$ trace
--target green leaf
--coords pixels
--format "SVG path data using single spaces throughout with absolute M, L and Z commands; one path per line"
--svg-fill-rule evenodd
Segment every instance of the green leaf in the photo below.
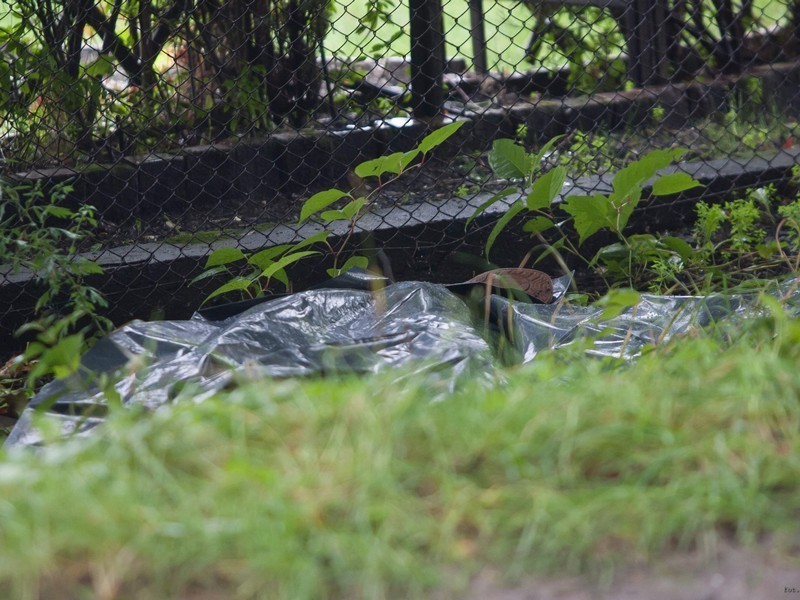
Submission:
M 307 247 L 314 244 L 326 242 L 331 233 L 328 231 L 321 231 L 306 238 L 298 243 L 294 244 L 293 249 L 296 251 L 304 247 Z
M 614 264 L 627 264 L 631 256 L 631 251 L 630 247 L 621 242 L 617 242 L 602 247 L 597 252 L 588 265 L 591 268 L 598 264 L 602 264 L 608 266 Z
M 248 263 L 253 265 L 261 270 L 266 268 L 273 263 L 275 258 L 283 254 L 290 249 L 294 249 L 294 246 L 290 244 L 281 244 L 276 246 L 262 250 L 252 255 L 248 259 Z
M 38 345 L 34 351 L 38 354 L 38 362 L 29 375 L 29 380 L 35 380 L 51 372 L 58 378 L 67 377 L 78 370 L 84 342 L 84 338 L 81 332 L 64 337 L 52 347 L 48 348 Z
M 236 277 L 216 289 L 205 299 L 204 303 L 207 302 L 213 298 L 222 294 L 234 291 L 241 291 L 246 289 L 253 283 L 253 279 L 242 277 Z
M 321 220 L 327 223 L 345 220 L 349 220 L 344 211 L 339 209 L 333 210 L 323 211 L 319 216 Z
M 624 229 L 633 211 L 641 199 L 643 185 L 656 175 L 658 171 L 668 166 L 685 153 L 684 148 L 654 150 L 619 171 L 612 180 L 613 192 L 609 198 L 619 215 L 615 220 L 611 229 L 620 233 Z
M 525 223 L 523 230 L 533 235 L 541 233 L 555 226 L 554 222 L 549 218 L 542 216 L 537 216 Z
M 491 206 L 501 199 L 519 191 L 512 188 L 508 188 L 492 196 L 486 201 L 480 205 L 466 221 L 465 228 L 468 227 L 471 222 Z
M 702 186 L 702 184 L 686 173 L 678 172 L 659 177 L 654 183 L 652 189 L 652 195 L 657 196 L 676 194 L 680 192 Z
M 612 182 L 614 200 L 623 201 L 628 197 L 636 196 L 638 190 L 639 196 L 641 188 L 647 181 L 655 176 L 659 170 L 667 167 L 685 153 L 685 149 L 675 148 L 677 149 L 663 149 L 651 151 L 640 159 L 631 163 L 616 173 Z
M 87 275 L 100 275 L 104 273 L 103 269 L 96 261 L 76 259 L 71 265 L 72 271 L 76 274 L 84 276 Z
M 579 235 L 579 245 L 596 232 L 603 228 L 615 228 L 616 211 L 607 197 L 600 194 L 594 196 L 571 196 L 561 204 L 562 208 L 573 217 L 574 226 Z
M 488 157 L 491 168 L 498 177 L 506 179 L 517 179 L 526 178 L 530 173 L 532 169 L 532 157 L 527 153 L 523 147 L 517 144 L 512 139 L 497 139 L 493 144 L 492 149 L 489 153 Z
M 557 166 L 540 177 L 534 182 L 531 190 L 526 199 L 527 207 L 531 210 L 541 210 L 549 208 L 556 196 L 562 188 L 566 177 L 566 169 L 561 166 Z
M 498 221 L 493 228 L 488 237 L 485 252 L 488 258 L 491 249 L 498 235 L 502 232 L 512 219 L 522 211 L 525 210 L 525 205 L 518 199 L 510 208 Z
M 69 218 L 76 216 L 74 212 L 69 209 L 62 207 L 52 205 L 44 206 L 44 211 L 48 214 L 56 218 L 60 218 L 64 219 Z
M 288 278 L 288 274 L 286 273 L 285 269 L 279 269 L 271 276 L 276 279 L 281 283 L 288 289 L 290 283 Z
M 261 278 L 270 279 L 278 271 L 309 256 L 321 254 L 319 252 L 313 251 L 303 251 L 301 252 L 295 252 L 284 256 L 279 260 L 268 266 L 260 275 Z
M 340 220 L 345 220 L 349 221 L 355 218 L 360 209 L 367 203 L 367 198 L 359 198 L 352 201 L 340 210 L 336 210 L 326 211 L 320 214 L 320 218 L 326 222 L 330 222 Z
M 420 153 L 420 149 L 415 149 L 407 152 L 398 152 L 360 163 L 354 170 L 357 176 L 362 178 L 371 177 L 378 177 L 386 173 L 401 174 L 405 169 Z
M 661 243 L 669 249 L 677 254 L 685 263 L 693 256 L 695 252 L 691 245 L 682 239 L 671 236 L 665 236 L 660 238 Z
M 326 208 L 338 200 L 350 194 L 337 189 L 329 189 L 317 193 L 312 196 L 302 206 L 299 223 L 303 222 L 312 215 Z
M 614 318 L 618 316 L 626 309 L 635 306 L 639 303 L 641 296 L 636 290 L 623 288 L 611 290 L 594 304 L 604 309 L 600 316 L 600 320 L 606 320 Z
M 228 264 L 245 258 L 244 253 L 238 248 L 231 248 L 228 247 L 224 248 L 220 248 L 212 252 L 208 258 L 205 267 L 206 269 L 220 265 Z
M 209 278 L 224 272 L 227 272 L 227 268 L 223 265 L 214 267 L 204 271 L 204 272 L 194 278 L 190 282 L 190 284 L 194 284 L 205 279 Z
M 339 270 L 339 274 L 346 272 L 352 268 L 356 268 L 367 269 L 369 265 L 369 261 L 367 257 L 361 256 L 352 256 L 345 262 Z
M 564 137 L 564 134 L 551 138 L 533 157 L 532 162 L 533 166 L 538 166 L 544 159 L 548 153 L 552 150 L 556 143 Z
M 426 154 L 441 144 L 454 134 L 464 123 L 464 121 L 458 121 L 443 126 L 429 134 L 418 144 L 418 149 L 421 153 Z

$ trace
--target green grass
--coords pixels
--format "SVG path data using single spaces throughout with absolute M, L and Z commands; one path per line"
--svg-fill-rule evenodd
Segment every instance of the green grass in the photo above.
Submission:
M 408 36 L 408 8 L 406 2 L 394 2 L 392 14 L 393 24 L 384 26 L 375 34 L 368 32 L 357 34 L 356 30 L 367 9 L 366 0 L 345 0 L 335 3 L 335 11 L 331 19 L 331 28 L 325 42 L 326 51 L 332 56 L 349 57 L 393 55 L 408 55 L 410 40 Z M 525 50 L 529 42 L 534 21 L 530 10 L 524 3 L 511 0 L 487 0 L 483 2 L 485 19 L 485 34 L 487 42 L 487 59 L 490 70 L 507 71 L 527 71 L 532 64 L 525 62 Z M 448 58 L 459 56 L 471 61 L 473 56 L 470 29 L 468 0 L 442 0 L 445 17 L 444 26 L 447 41 L 446 54 Z M 754 14 L 761 17 L 762 25 L 769 26 L 782 22 L 787 18 L 788 8 L 787 0 L 755 0 L 753 4 Z M 551 68 L 557 68 L 567 63 L 566 57 L 557 52 L 542 57 L 544 66 Z M 390 43 L 390 50 L 377 52 L 369 50 L 377 43 L 388 43 L 401 30 L 407 32 Z M 561 19 L 562 26 L 569 26 L 569 20 Z M 712 31 L 717 31 L 712 23 L 708 23 Z
M 398 384 L 386 376 L 363 380 L 254 382 L 200 404 L 181 403 L 152 414 L 123 410 L 87 443 L 71 443 L 37 454 L 5 453 L 0 462 L 0 595 L 13 598 L 70 597 L 179 598 L 210 589 L 227 598 L 390 598 L 458 595 L 468 575 L 484 565 L 496 565 L 512 577 L 534 571 L 604 573 L 624 557 L 656 558 L 660 552 L 700 546 L 710 550 L 722 535 L 747 543 L 773 531 L 788 539 L 800 533 L 800 373 L 797 369 L 799 324 L 783 321 L 775 342 L 768 333 L 724 350 L 709 339 L 684 339 L 624 370 L 576 356 L 543 356 L 533 365 L 507 373 L 507 382 L 488 389 L 476 383 L 433 405 L 424 382 Z

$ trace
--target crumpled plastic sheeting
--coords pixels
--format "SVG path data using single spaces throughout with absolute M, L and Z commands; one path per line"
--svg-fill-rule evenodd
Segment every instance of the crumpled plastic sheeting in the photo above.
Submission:
M 545 305 L 514 302 L 499 296 L 492 297 L 492 310 L 498 322 L 506 327 L 505 333 L 511 340 L 523 363 L 530 362 L 543 350 L 562 348 L 581 340 L 592 340 L 587 353 L 600 357 L 635 359 L 647 347 L 663 344 L 676 335 L 684 335 L 699 329 L 735 327 L 745 319 L 757 316 L 761 311 L 758 294 L 715 294 L 707 296 L 664 296 L 643 294 L 636 306 L 625 309 L 620 315 L 610 319 L 602 320 L 603 309 L 591 306 L 585 307 L 559 303 Z M 797 281 L 791 281 L 775 287 L 775 295 L 781 298 L 786 309 L 792 316 L 800 316 L 800 291 Z
M 390 285 L 381 292 L 333 289 L 307 291 L 262 303 L 216 323 L 198 315 L 187 321 L 133 322 L 109 334 L 84 355 L 81 370 L 76 376 L 47 384 L 29 405 L 6 441 L 7 445 L 33 445 L 42 442 L 42 435 L 33 422 L 33 411 L 40 405 L 57 420 L 62 434 L 84 434 L 102 421 L 107 411 L 106 396 L 97 384 L 101 375 L 122 376 L 114 387 L 124 403 L 155 407 L 171 401 L 188 383 L 194 395 L 221 389 L 238 375 L 247 373 L 276 377 L 285 377 L 331 373 L 375 372 L 389 368 L 404 367 L 403 376 L 427 376 L 434 397 L 448 393 L 464 375 L 488 375 L 494 371 L 492 351 L 474 327 L 468 306 L 443 286 L 412 281 Z
M 43 440 L 32 419 L 36 406 L 55 418 L 60 434 L 85 434 L 105 418 L 107 397 L 98 387 L 98 378 L 120 376 L 114 386 L 123 403 L 157 407 L 172 400 L 189 384 L 193 398 L 219 390 L 240 374 L 286 377 L 330 373 L 374 372 L 400 366 L 404 377 L 425 377 L 434 398 L 446 396 L 462 378 L 480 375 L 489 383 L 496 372 L 492 350 L 481 336 L 484 302 L 479 302 L 480 321 L 475 324 L 467 304 L 445 286 L 406 281 L 388 286 L 378 293 L 349 289 L 315 290 L 269 300 L 216 322 L 197 314 L 188 321 L 134 322 L 117 330 L 96 344 L 82 359 L 82 369 L 76 376 L 47 384 L 30 404 L 6 441 L 6 445 L 36 445 Z M 665 342 L 676 335 L 711 326 L 737 326 L 760 310 L 756 294 L 697 297 L 643 295 L 639 303 L 611 320 L 601 320 L 602 309 L 562 303 L 528 304 L 493 294 L 490 307 L 495 332 L 509 337 L 522 362 L 532 361 L 541 350 L 565 347 L 581 339 L 591 340 L 589 354 L 634 359 L 646 346 Z M 793 280 L 775 289 L 792 315 L 800 315 L 800 282 Z M 565 293 L 569 277 L 554 281 L 557 299 Z M 476 286 L 451 286 L 467 295 Z

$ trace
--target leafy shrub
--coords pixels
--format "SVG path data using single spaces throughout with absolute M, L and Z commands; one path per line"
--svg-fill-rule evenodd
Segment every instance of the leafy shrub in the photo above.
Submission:
M 71 188 L 61 184 L 46 194 L 40 186 L 14 186 L 0 181 L 0 265 L 12 273 L 31 271 L 42 292 L 35 306 L 35 319 L 19 329 L 17 335 L 32 335 L 33 339 L 15 363 L 19 373 L 25 365 L 29 370 L 25 382 L 29 393 L 42 378 L 51 374 L 62 377 L 76 370 L 81 353 L 92 338 L 110 329 L 112 322 L 97 313 L 108 304 L 99 291 L 85 282 L 86 276 L 103 274 L 103 270 L 97 263 L 78 255 L 79 244 L 84 238 L 88 229 L 96 225 L 93 206 L 83 205 L 75 211 L 62 205 Z

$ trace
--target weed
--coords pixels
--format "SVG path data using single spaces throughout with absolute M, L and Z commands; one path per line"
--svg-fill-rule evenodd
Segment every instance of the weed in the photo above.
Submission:
M 654 178 L 651 190 L 653 196 L 672 195 L 700 185 L 687 174 L 679 172 L 661 176 L 656 174 L 682 155 L 684 150 L 656 150 L 631 163 L 616 174 L 612 181 L 613 192 L 607 195 L 599 194 L 592 196 L 569 196 L 558 206 L 571 217 L 566 221 L 557 217 L 552 209 L 552 202 L 563 186 L 567 172 L 563 165 L 559 165 L 539 176 L 544 158 L 560 138 L 554 138 L 536 154 L 530 154 L 511 140 L 496 140 L 489 157 L 490 163 L 497 176 L 506 179 L 522 179 L 525 185 L 523 199 L 516 200 L 499 220 L 489 235 L 486 246 L 487 257 L 497 238 L 514 217 L 525 211 L 534 215 L 522 228 L 546 245 L 546 254 L 557 255 L 562 247 L 586 261 L 589 267 L 599 266 L 603 275 L 611 276 L 615 281 L 625 280 L 631 285 L 653 261 L 675 260 L 685 262 L 691 249 L 684 241 L 667 237 L 660 239 L 650 235 L 625 236 L 624 231 L 630 217 L 642 198 L 646 182 Z M 607 230 L 618 236 L 619 242 L 602 248 L 591 261 L 584 258 L 579 249 L 584 241 L 601 230 Z M 467 224 L 497 201 L 514 193 L 514 189 L 508 189 L 495 195 L 477 209 L 468 220 Z M 558 238 L 556 243 L 548 244 L 541 234 L 556 229 Z M 564 232 L 566 223 L 570 224 L 578 234 L 577 242 Z
M 46 194 L 40 186 L 15 186 L 0 182 L 0 264 L 7 266 L 12 272 L 31 271 L 39 285 L 41 294 L 35 306 L 36 319 L 19 328 L 17 335 L 33 335 L 35 339 L 28 344 L 25 352 L 12 363 L 11 376 L 15 373 L 30 394 L 41 379 L 50 375 L 63 377 L 77 369 L 79 357 L 90 339 L 110 329 L 112 323 L 98 314 L 108 304 L 96 288 L 85 284 L 85 276 L 102 274 L 103 270 L 97 263 L 77 255 L 78 245 L 86 235 L 88 229 L 96 225 L 93 206 L 84 205 L 75 210 L 64 207 L 64 201 L 71 188 L 67 185 L 58 185 Z M 3 388 L 11 394 L 18 395 L 18 385 Z
M 666 114 L 666 109 L 662 106 L 658 105 L 653 107 L 650 111 L 650 117 L 656 124 L 660 124 L 665 118 Z
M 354 267 L 367 268 L 369 264 L 368 257 L 354 254 L 342 262 L 342 257 L 356 229 L 358 221 L 374 203 L 377 195 L 384 187 L 412 169 L 421 167 L 429 153 L 444 142 L 462 126 L 464 122 L 453 122 L 434 131 L 421 140 L 417 147 L 407 152 L 398 152 L 363 162 L 354 168 L 354 176 L 359 182 L 368 178 L 376 178 L 377 184 L 372 190 L 361 184 L 350 193 L 335 188 L 321 191 L 307 199 L 301 207 L 299 225 L 315 216 L 325 224 L 346 223 L 348 229 L 336 249 L 329 242 L 331 231 L 326 229 L 294 244 L 282 244 L 247 256 L 239 248 L 229 247 L 214 250 L 207 260 L 204 273 L 194 279 L 193 283 L 222 274 L 234 276 L 210 294 L 206 301 L 221 295 L 235 292 L 257 297 L 264 295 L 273 280 L 279 280 L 288 290 L 290 286 L 287 268 L 309 257 L 320 255 L 318 251 L 306 249 L 317 244 L 325 244 L 333 258 L 333 267 L 328 270 L 328 275 L 334 277 Z M 330 207 L 343 201 L 344 205 L 337 209 Z
M 738 199 L 725 203 L 725 209 L 730 226 L 730 247 L 732 251 L 741 254 L 751 251 L 757 242 L 763 239 L 764 233 L 759 224 L 762 215 L 755 202 L 751 197 L 747 199 Z

